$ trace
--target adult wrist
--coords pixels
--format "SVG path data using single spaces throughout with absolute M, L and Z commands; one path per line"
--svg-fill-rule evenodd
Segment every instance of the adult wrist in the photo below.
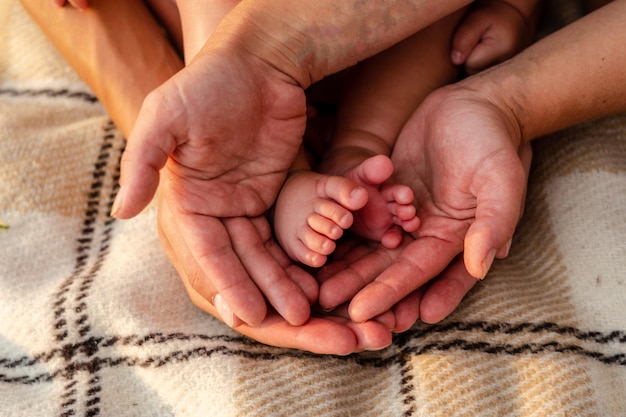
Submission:
M 517 75 L 515 71 L 508 70 L 505 62 L 496 67 L 484 71 L 465 80 L 467 87 L 474 90 L 496 108 L 506 122 L 510 131 L 511 139 L 515 140 L 519 146 L 539 136 L 539 129 L 531 113 L 536 106 L 531 102 L 528 88 L 523 79 Z
M 374 0 L 366 3 L 356 0 L 348 0 L 340 2 L 277 2 L 270 0 L 242 0 L 226 17 L 215 31 L 224 33 L 233 41 L 292 79 L 303 89 L 327 76 L 349 67 L 364 59 L 376 54 L 440 19 L 468 4 L 471 0 L 451 0 L 446 2 L 417 0 L 410 0 L 406 2 L 389 2 L 385 0 Z
M 258 59 L 259 62 L 285 76 L 287 80 L 305 89 L 318 79 L 312 75 L 311 42 L 307 34 L 303 31 L 304 25 L 299 24 L 297 16 L 288 20 L 281 17 L 277 7 L 260 7 L 244 0 L 237 5 L 223 20 L 212 35 L 207 44 L 212 48 L 225 49 Z

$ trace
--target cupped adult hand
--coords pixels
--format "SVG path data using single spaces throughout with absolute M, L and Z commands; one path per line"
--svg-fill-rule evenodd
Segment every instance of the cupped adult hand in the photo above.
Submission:
M 339 309 L 333 313 L 312 315 L 304 324 L 298 325 L 291 324 L 275 310 L 270 308 L 262 321 L 253 326 L 243 323 L 234 316 L 224 317 L 225 311 L 213 297 L 213 304 L 208 294 L 216 294 L 217 290 L 210 281 L 204 279 L 204 271 L 197 262 L 191 251 L 184 224 L 172 220 L 176 215 L 166 198 L 159 197 L 159 233 L 164 250 L 180 276 L 193 303 L 201 309 L 232 326 L 239 332 L 265 344 L 282 347 L 301 349 L 315 353 L 344 355 L 365 350 L 375 350 L 384 348 L 391 343 L 391 325 L 382 321 L 369 321 L 362 323 L 356 323 L 346 317 L 346 313 Z M 227 233 L 235 227 L 247 230 L 250 247 L 255 246 L 260 257 L 254 256 L 243 262 L 252 269 L 257 261 L 264 267 L 270 264 L 285 271 L 290 277 L 289 282 L 298 282 L 302 287 L 307 288 L 310 276 L 293 264 L 276 244 L 271 239 L 265 217 L 231 219 L 221 223 L 221 233 Z M 299 288 L 300 292 L 311 293 L 310 289 Z M 223 256 L 233 256 L 233 252 Z
M 491 97 L 471 87 L 471 83 L 461 83 L 437 90 L 426 99 L 407 122 L 397 141 L 392 157 L 396 165 L 396 179 L 413 188 L 421 227 L 413 235 L 414 240 L 405 246 L 399 255 L 390 259 L 382 247 L 362 258 L 323 283 L 320 289 L 320 304 L 327 309 L 350 300 L 349 315 L 356 322 L 367 320 L 391 308 L 409 294 L 439 276 L 426 290 L 421 299 L 420 313 L 424 321 L 438 321 L 451 312 L 477 280 L 485 277 L 495 257 L 505 257 L 508 253 L 514 231 L 522 213 L 530 159 L 529 144 L 521 146 L 521 130 L 513 111 L 500 103 L 497 97 Z M 461 252 L 463 258 L 453 262 Z
M 262 293 L 266 291 L 267 301 L 293 325 L 302 324 L 308 317 L 309 304 L 306 295 L 284 279 L 288 275 L 274 264 L 266 265 L 249 259 L 266 257 L 265 251 L 249 246 L 248 228 L 238 218 L 260 216 L 269 209 L 299 148 L 306 125 L 306 101 L 304 91 L 292 80 L 253 55 L 245 52 L 237 53 L 235 48 L 213 48 L 206 46 L 187 67 L 148 95 L 130 135 L 121 163 L 121 187 L 112 212 L 117 218 L 129 218 L 139 213 L 153 197 L 160 182 L 160 194 L 170 207 L 171 221 L 177 222 L 190 255 L 203 274 L 190 282 L 196 292 L 210 300 L 213 295 L 206 287 L 215 288 L 226 306 L 239 318 L 250 325 L 258 325 L 265 317 L 266 303 Z
M 235 326 L 242 321 L 252 326 L 260 324 L 266 316 L 268 303 L 290 324 L 296 326 L 305 323 L 309 319 L 310 305 L 318 298 L 318 284 L 312 276 L 293 264 L 274 240 L 268 221 L 264 216 L 219 218 L 199 213 L 190 213 L 181 209 L 178 194 L 172 195 L 171 189 L 165 186 L 171 180 L 172 172 L 166 168 L 161 174 L 164 186 L 159 191 L 158 224 L 162 243 L 169 257 L 180 273 L 189 292 L 220 307 L 220 315 L 227 324 Z
M 206 48 L 188 66 L 148 95 L 143 104 L 122 158 L 120 188 L 113 210 L 115 217 L 128 218 L 139 213 L 151 200 L 159 183 L 159 170 L 164 169 L 170 174 L 161 188 L 177 198 L 178 211 L 216 217 L 259 216 L 271 206 L 301 143 L 306 124 L 306 101 L 304 91 L 292 80 L 251 54 L 235 53 L 229 48 Z
M 362 240 L 353 240 L 343 254 L 333 257 L 333 261 L 321 270 L 316 276 L 322 287 L 320 304 L 331 306 L 344 299 L 349 304 L 352 297 L 360 290 L 375 280 L 377 276 L 395 263 L 408 247 L 414 243 L 415 239 L 405 233 L 401 247 L 395 249 L 391 249 Z M 476 284 L 477 280 L 467 272 L 462 257 L 457 256 L 441 273 L 391 307 L 389 311 L 384 313 L 384 322 L 393 324 L 392 331 L 398 333 L 404 332 L 413 326 L 418 319 L 428 323 L 435 323 L 444 319 L 455 310 L 472 287 Z M 346 318 L 350 316 L 346 306 Z M 380 320 L 382 316 L 377 316 L 374 320 Z M 415 273 L 420 271 L 407 271 L 407 273 Z M 339 250 L 345 249 L 340 245 Z

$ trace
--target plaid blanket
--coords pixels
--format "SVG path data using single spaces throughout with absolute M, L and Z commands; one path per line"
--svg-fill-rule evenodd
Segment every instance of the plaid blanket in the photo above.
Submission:
M 625 416 L 626 408 L 626 114 L 578 126 L 537 141 L 526 208 L 508 259 L 497 261 L 487 279 L 477 285 L 454 314 L 438 325 L 419 324 L 405 333 L 396 335 L 392 345 L 383 351 L 335 357 L 265 346 L 242 336 L 193 306 L 162 250 L 156 234 L 154 206 L 133 220 L 122 222 L 108 217 L 119 176 L 119 160 L 125 141 L 93 94 L 72 72 L 15 0 L 4 0 L 0 6 L 0 330 L 0 416 L 289 416 Z

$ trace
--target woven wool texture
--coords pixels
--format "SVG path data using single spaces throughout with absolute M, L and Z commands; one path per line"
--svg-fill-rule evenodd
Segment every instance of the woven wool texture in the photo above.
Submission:
M 156 232 L 154 206 L 133 220 L 121 222 L 108 217 L 115 191 L 124 139 L 97 100 L 64 62 L 15 0 L 3 0 L 0 11 L 0 220 L 8 229 L 0 228 L 0 416 L 151 416 L 286 417 L 375 416 L 625 416 L 626 408 L 626 114 L 578 126 L 537 141 L 526 207 L 508 259 L 497 262 L 489 276 L 475 287 L 455 313 L 437 326 L 418 324 L 406 333 L 397 335 L 389 349 L 344 357 L 318 356 L 299 351 L 269 347 L 247 339 L 194 307 L 162 250 Z

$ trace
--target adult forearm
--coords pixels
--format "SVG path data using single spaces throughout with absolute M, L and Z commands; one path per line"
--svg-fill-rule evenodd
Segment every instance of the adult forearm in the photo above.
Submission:
M 299 1 L 243 0 L 222 23 L 216 32 L 227 38 L 233 36 L 248 49 L 290 76 L 304 88 L 326 76 L 348 67 L 387 48 L 430 24 L 470 3 L 472 0 L 375 0 L 363 2 L 359 0 L 303 2 Z
M 491 97 L 495 97 L 513 111 L 522 131 L 522 140 L 527 141 L 578 123 L 626 111 L 626 56 L 623 52 L 623 46 L 626 42 L 626 32 L 622 29 L 626 18 L 626 0 L 620 0 L 606 6 L 540 41 L 507 62 L 474 77 L 467 83 L 474 88 L 484 91 Z
M 92 90 L 102 103 L 123 133 L 128 135 L 146 95 L 180 69 L 184 65 L 168 42 L 163 31 L 141 0 L 92 1 L 88 10 L 80 11 L 71 7 L 57 8 L 47 3 L 43 3 L 37 0 L 22 0 L 23 5 L 68 62 Z

